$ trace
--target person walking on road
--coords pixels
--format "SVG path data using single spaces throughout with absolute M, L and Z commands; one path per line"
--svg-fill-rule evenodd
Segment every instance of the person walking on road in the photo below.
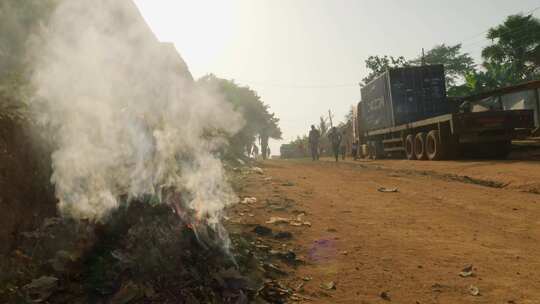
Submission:
M 309 141 L 312 158 L 313 161 L 318 160 L 319 160 L 319 146 L 320 134 L 319 130 L 316 129 L 314 125 L 312 125 L 309 134 Z
M 336 162 L 338 162 L 339 158 L 340 147 L 342 139 L 342 135 L 341 134 L 337 129 L 336 127 L 332 127 L 328 135 L 328 139 L 329 138 L 332 145 L 332 147 Z
M 352 155 L 355 161 L 356 160 L 358 159 L 358 151 L 359 145 L 358 141 L 355 140 L 352 145 Z
M 346 158 L 346 156 L 348 145 L 346 137 L 346 132 L 344 131 L 343 130 L 342 137 L 340 151 L 342 159 L 343 160 L 347 159 Z

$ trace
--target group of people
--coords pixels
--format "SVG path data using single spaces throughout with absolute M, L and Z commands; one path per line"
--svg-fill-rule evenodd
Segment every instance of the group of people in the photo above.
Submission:
M 343 137 L 343 135 L 336 127 L 332 127 L 327 135 L 330 141 L 332 147 L 332 151 L 335 158 L 336 162 L 338 162 L 340 154 L 343 160 L 345 159 L 347 150 L 346 142 Z M 312 125 L 308 137 L 312 158 L 313 161 L 319 160 L 320 154 L 320 142 L 321 134 L 319 130 Z M 358 143 L 356 140 L 352 145 L 352 155 L 356 158 L 358 147 Z

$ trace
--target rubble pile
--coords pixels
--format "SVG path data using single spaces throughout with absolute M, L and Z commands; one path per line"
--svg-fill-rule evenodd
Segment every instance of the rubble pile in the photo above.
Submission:
M 206 234 L 195 231 L 205 228 L 195 226 L 180 219 L 172 209 L 165 205 L 152 205 L 146 202 L 135 202 L 114 212 L 105 224 L 94 224 L 57 218 L 47 219 L 38 230 L 26 233 L 20 247 L 3 267 L 2 274 L 0 285 L 6 287 L 0 291 L 0 302 L 99 303 L 269 303 L 263 299 L 277 292 L 263 280 L 263 270 L 253 254 L 255 248 L 240 235 L 230 235 L 235 248 L 229 251 L 212 241 L 211 228 Z
M 200 220 L 182 204 L 160 204 L 153 196 L 126 204 L 114 211 L 101 223 L 65 218 L 46 218 L 38 230 L 22 233 L 17 249 L 7 258 L 0 261 L 0 303 L 15 303 L 203 303 L 285 303 L 310 299 L 302 294 L 302 288 L 305 282 L 296 278 L 291 280 L 291 275 L 298 266 L 304 264 L 304 259 L 288 242 L 296 236 L 286 228 L 307 229 L 303 211 L 282 225 L 275 223 L 265 226 L 239 221 L 243 218 L 255 219 L 247 215 L 257 210 L 270 211 L 275 207 L 288 209 L 292 204 L 289 199 L 272 206 L 254 197 L 246 197 L 228 211 L 230 217 L 224 216 L 224 222 L 228 231 L 228 239 L 223 241 L 223 227 L 213 228 L 204 220 Z M 231 170 L 233 185 L 242 186 L 235 177 L 259 176 L 259 172 L 243 169 Z

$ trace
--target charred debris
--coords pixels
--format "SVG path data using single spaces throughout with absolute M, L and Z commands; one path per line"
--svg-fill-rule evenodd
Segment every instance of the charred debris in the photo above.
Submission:
M 281 280 L 288 275 L 287 268 L 294 268 L 302 263 L 293 251 L 282 252 L 271 247 L 282 240 L 294 237 L 290 232 L 273 232 L 271 228 L 254 227 L 225 221 L 228 240 L 222 240 L 224 227 L 211 227 L 204 221 L 197 221 L 192 213 L 178 214 L 182 211 L 165 204 L 157 204 L 152 197 L 133 201 L 114 211 L 101 224 L 56 217 L 45 219 L 39 229 L 21 234 L 21 240 L 10 256 L 2 261 L 0 281 L 0 301 L 7 303 L 284 303 L 303 298 Z M 242 169 L 229 170 L 233 186 L 238 175 L 260 175 L 247 167 Z

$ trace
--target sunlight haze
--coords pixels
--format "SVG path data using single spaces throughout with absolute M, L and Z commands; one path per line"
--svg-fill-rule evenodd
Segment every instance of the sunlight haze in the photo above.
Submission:
M 522 12 L 526 13 L 540 6 L 540 1 L 527 0 L 513 1 L 498 0 L 464 1 L 437 1 L 419 0 L 409 1 L 387 0 L 380 1 L 326 0 L 230 0 L 201 0 L 195 1 L 135 0 L 146 20 L 160 40 L 173 42 L 186 61 L 195 79 L 211 72 L 220 78 L 233 79 L 238 83 L 255 89 L 281 120 L 284 143 L 306 133 L 310 124 L 317 123 L 321 115 L 327 115 L 330 106 L 337 121 L 341 121 L 352 105 L 360 100 L 358 83 L 367 74 L 363 61 L 370 55 L 386 55 L 417 57 L 423 48 L 428 49 L 439 43 L 454 44 L 462 42 L 464 51 L 470 53 L 479 63 L 481 49 L 488 43 L 484 38 L 487 29 L 502 22 L 507 15 Z M 278 154 L 281 142 L 271 141 L 272 154 Z

